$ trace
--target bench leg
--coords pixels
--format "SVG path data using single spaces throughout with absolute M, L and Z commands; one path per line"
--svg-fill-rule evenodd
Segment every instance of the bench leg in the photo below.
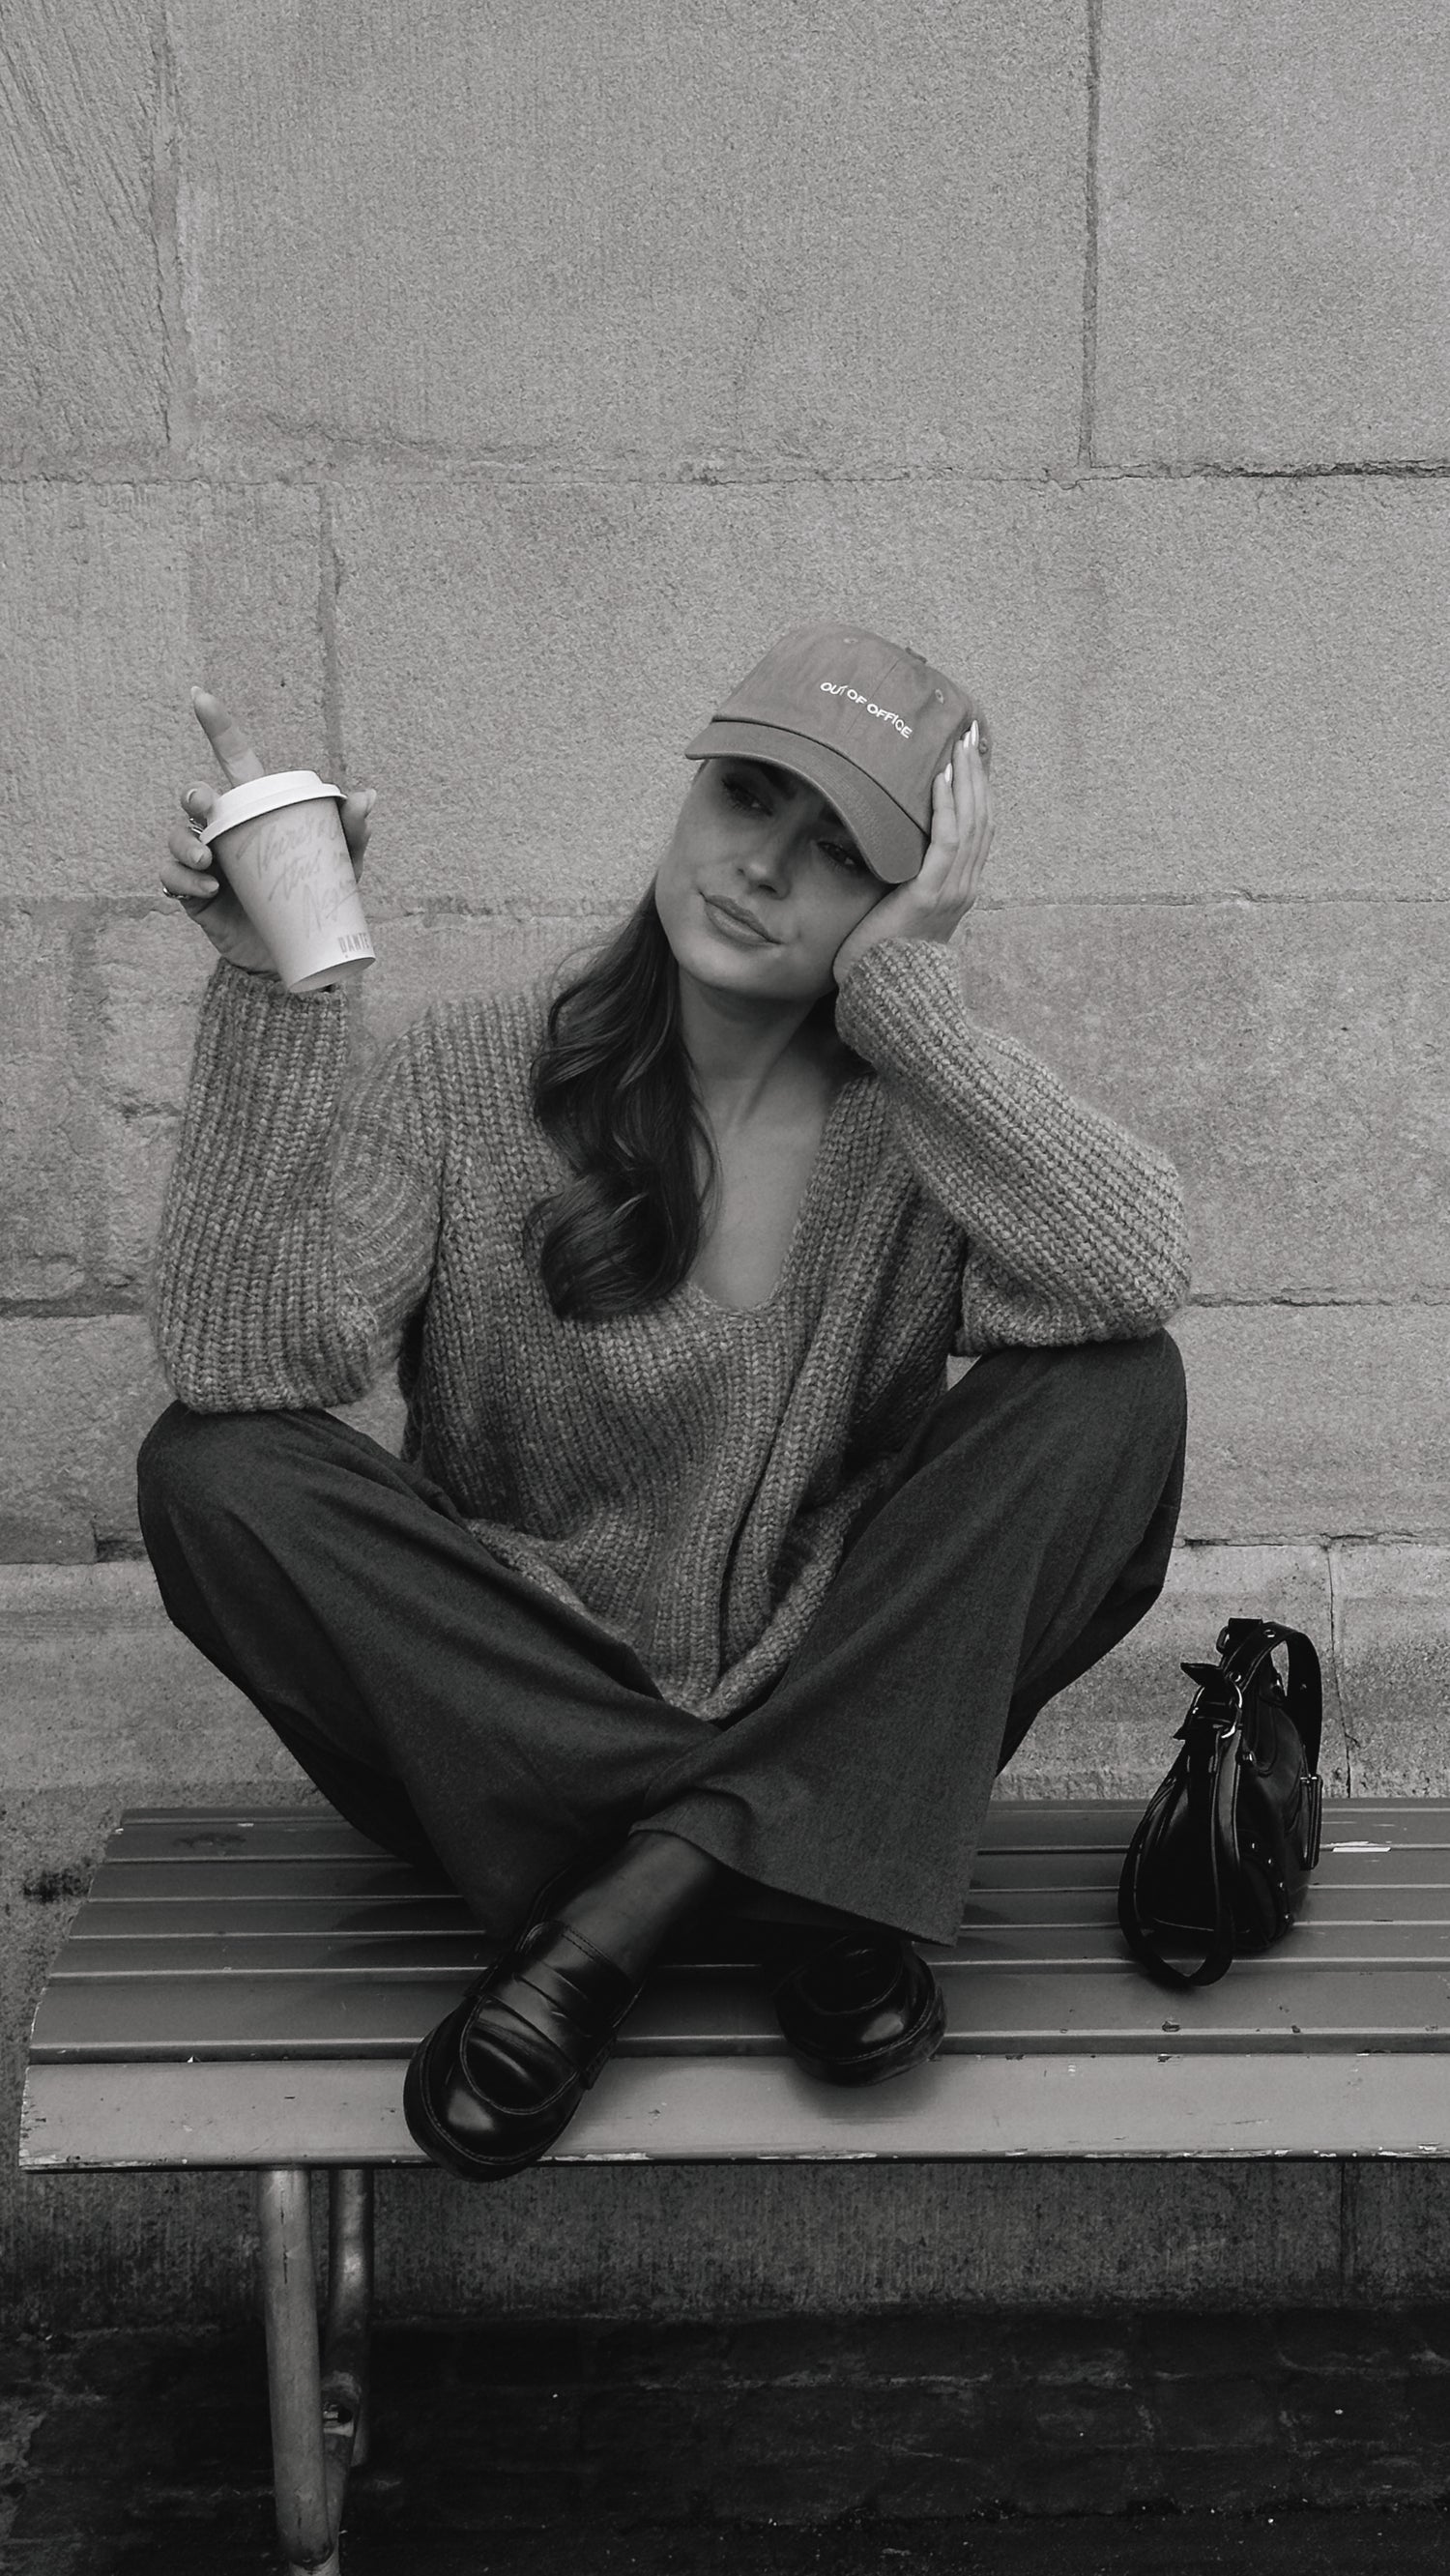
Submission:
M 349 2468 L 364 2466 L 369 2450 L 368 2395 L 368 2360 L 373 2278 L 373 2175 L 368 2168 L 335 2168 L 330 2177 L 328 2291 L 322 2359 L 321 2398 L 330 2487 L 337 2480 L 335 2529 Z
M 315 2278 L 312 2245 L 310 2175 L 305 2167 L 286 2167 L 263 2171 L 257 2180 L 275 2492 L 279 2542 L 289 2576 L 340 2576 L 337 2529 L 330 2510 L 328 2463 L 324 2437 Z

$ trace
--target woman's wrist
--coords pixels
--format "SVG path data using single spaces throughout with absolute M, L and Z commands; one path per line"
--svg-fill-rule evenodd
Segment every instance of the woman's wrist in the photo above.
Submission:
M 904 931 L 885 925 L 873 930 L 869 926 L 873 917 L 868 915 L 863 923 L 849 935 L 838 952 L 833 967 L 837 988 L 842 987 L 860 960 L 873 949 L 890 941 L 898 947 L 908 945 L 923 947 L 946 948 L 953 944 L 950 932 Z

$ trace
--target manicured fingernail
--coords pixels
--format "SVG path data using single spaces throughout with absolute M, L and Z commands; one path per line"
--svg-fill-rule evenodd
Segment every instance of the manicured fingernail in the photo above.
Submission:
M 969 746 L 973 749 L 978 748 L 979 738 L 979 729 L 978 720 L 974 717 L 967 739 Z
M 953 764 L 949 761 L 943 773 L 943 780 L 945 785 L 950 786 L 952 782 L 953 772 Z

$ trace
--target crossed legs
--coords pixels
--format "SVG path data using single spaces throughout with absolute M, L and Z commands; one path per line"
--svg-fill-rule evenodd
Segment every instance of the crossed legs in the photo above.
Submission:
M 880 1933 L 950 1938 L 995 1771 L 1047 1700 L 1118 1642 L 1156 1598 L 1168 1563 L 1183 1468 L 1183 1388 L 1177 1348 L 1161 1334 L 1144 1341 L 992 1354 L 934 1408 L 887 1495 L 857 1530 L 818 1615 L 786 1673 L 758 1706 L 719 1728 L 665 1702 L 631 1648 L 488 1553 L 429 1478 L 325 1413 L 200 1417 L 173 1405 L 140 1453 L 141 1522 L 168 1614 L 255 1703 L 326 1795 L 364 1832 L 453 1880 L 485 1925 L 522 1936 L 490 1979 L 514 1982 L 489 2034 L 487 1997 L 452 2037 L 430 2097 L 437 2107 L 456 2096 L 471 2040 L 497 2061 L 504 2027 L 514 2095 L 552 2098 L 562 2128 L 658 1948 L 690 1913 L 761 1890 L 877 1929 L 876 1950 L 792 2001 L 805 2063 L 846 1982 L 855 2037 L 885 1994 L 886 2073 L 905 2032 L 921 2054 L 932 2042 L 929 1974 L 900 1936 L 883 1953 Z M 530 1902 L 563 1869 L 573 1873 L 564 1897 L 530 1924 Z

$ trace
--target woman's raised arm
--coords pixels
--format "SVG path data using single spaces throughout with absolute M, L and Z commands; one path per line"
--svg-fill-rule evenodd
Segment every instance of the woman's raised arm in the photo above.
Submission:
M 296 996 L 285 991 L 257 934 L 190 830 L 174 829 L 162 883 L 208 936 L 222 960 L 204 995 L 182 1128 L 165 1204 L 156 1260 L 152 1317 L 162 1364 L 177 1395 L 197 1412 L 227 1412 L 330 1405 L 363 1395 L 395 1355 L 407 1320 L 427 1292 L 438 1221 L 441 1121 L 427 1109 L 429 1041 L 414 1031 L 361 1075 L 353 1055 L 347 997 L 340 989 Z M 229 782 L 264 774 L 247 737 L 219 701 L 195 691 L 193 706 Z M 352 795 L 342 809 L 355 865 L 365 853 L 372 798 Z M 211 809 L 213 790 L 193 785 L 182 796 L 183 809 L 197 822 Z
M 869 948 L 843 985 L 837 1014 L 840 1031 L 880 1074 L 898 1138 L 925 1191 L 967 1234 L 961 1347 L 965 1350 L 1138 1337 L 1159 1329 L 1185 1300 L 1190 1280 L 1182 1188 L 1170 1159 L 1079 1098 L 1021 1044 L 972 1020 L 961 1001 L 958 958 L 946 947 L 900 937 Z

